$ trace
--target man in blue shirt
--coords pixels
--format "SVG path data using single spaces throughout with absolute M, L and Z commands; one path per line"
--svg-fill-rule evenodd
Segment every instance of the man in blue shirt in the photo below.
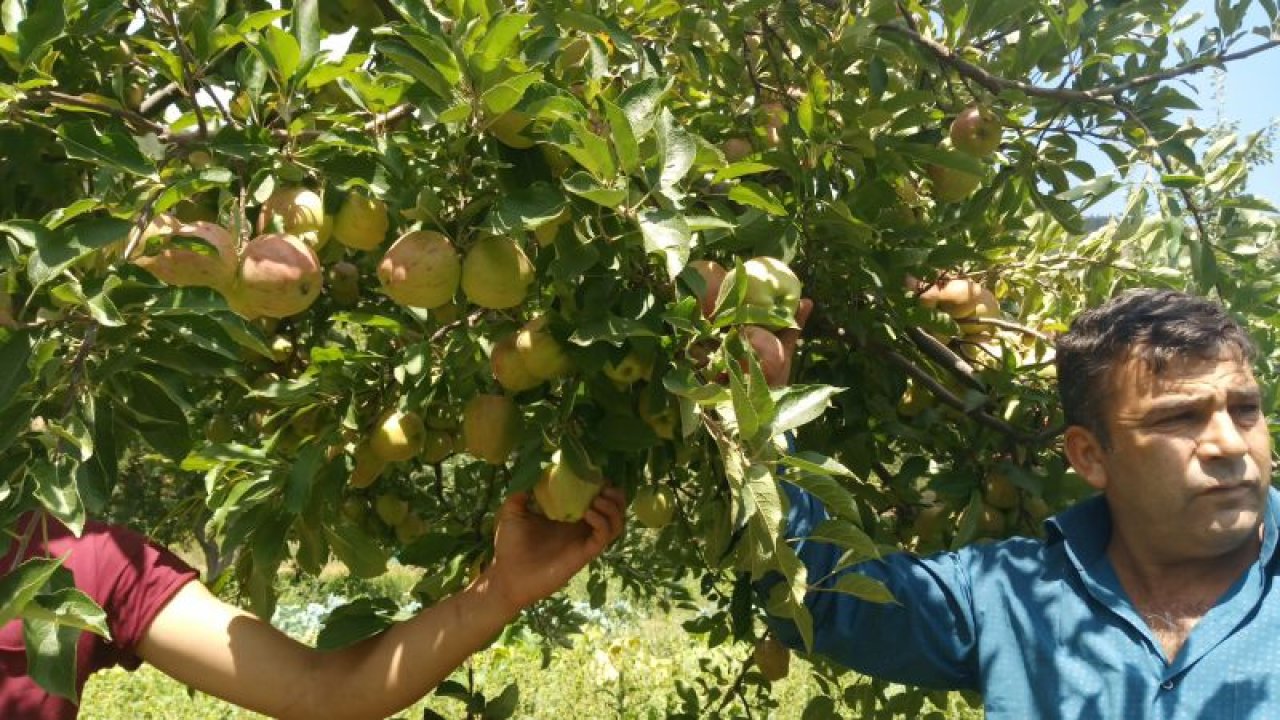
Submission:
M 816 651 L 863 673 L 907 684 L 981 691 L 989 718 L 1280 718 L 1280 589 L 1275 587 L 1278 497 L 1270 488 L 1271 442 L 1259 388 L 1250 366 L 1256 350 L 1245 332 L 1217 303 L 1171 291 L 1136 290 L 1081 315 L 1057 344 L 1059 390 L 1067 423 L 1063 448 L 1075 471 L 1100 493 L 1048 520 L 1046 540 L 1014 539 L 921 558 L 901 553 L 850 568 L 885 582 L 899 602 L 880 605 L 835 592 L 812 591 L 805 601 L 814 617 Z M 789 532 L 817 587 L 832 588 L 840 549 L 804 538 L 826 515 L 818 501 L 789 485 Z M 793 626 L 777 620 L 775 632 L 794 647 L 801 644 Z

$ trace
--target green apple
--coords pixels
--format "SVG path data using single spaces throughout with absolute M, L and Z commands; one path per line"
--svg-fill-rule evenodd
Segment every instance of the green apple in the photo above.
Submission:
M 932 184 L 932 192 L 936 200 L 949 203 L 959 202 L 970 196 L 979 187 L 982 177 L 951 168 L 937 165 L 931 165 L 926 169 Z
M 789 315 L 794 315 L 802 295 L 802 284 L 793 271 L 782 260 L 764 255 L 746 261 L 739 267 L 728 272 L 721 286 L 716 306 L 721 304 L 725 295 L 732 292 L 737 282 L 737 273 L 741 270 L 746 276 L 746 292 L 743 301 L 745 305 L 771 310 L 777 307 Z
M 621 385 L 630 385 L 639 380 L 647 379 L 652 372 L 654 361 L 652 356 L 633 351 L 616 363 L 611 361 L 606 363 L 603 368 L 605 375 L 615 382 Z
M 647 528 L 658 529 L 666 526 L 672 520 L 675 510 L 674 497 L 670 489 L 664 486 L 660 487 L 645 486 L 638 490 L 632 505 L 637 520 Z
M 407 516 L 409 512 L 409 505 L 407 501 L 397 496 L 387 493 L 376 496 L 374 508 L 377 515 L 387 526 L 394 527 L 401 523 Z
M 567 375 L 572 371 L 572 361 L 559 342 L 547 329 L 547 319 L 544 314 L 528 322 L 515 334 L 515 349 L 523 365 L 532 375 L 540 380 L 549 380 Z
M 549 519 L 561 522 L 576 522 L 581 520 L 594 499 L 604 487 L 603 479 L 598 469 L 593 468 L 584 475 L 580 475 L 566 463 L 562 462 L 558 449 L 553 455 L 551 464 L 544 469 L 534 488 L 534 496 L 544 515 Z

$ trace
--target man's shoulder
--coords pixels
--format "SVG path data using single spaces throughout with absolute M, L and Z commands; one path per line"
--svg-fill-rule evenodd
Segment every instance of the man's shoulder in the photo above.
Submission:
M 1049 574 L 1055 574 L 1062 568 L 1064 559 L 1059 540 L 1027 537 L 1012 537 L 1003 540 L 975 543 L 955 552 L 956 560 L 976 581 L 985 578 L 1004 579 L 1018 577 L 1026 579 L 1041 578 Z

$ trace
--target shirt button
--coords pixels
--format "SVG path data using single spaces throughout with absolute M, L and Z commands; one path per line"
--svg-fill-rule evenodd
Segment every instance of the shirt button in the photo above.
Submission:
M 1165 690 L 1172 690 L 1174 686 L 1173 680 L 1167 680 L 1160 685 Z

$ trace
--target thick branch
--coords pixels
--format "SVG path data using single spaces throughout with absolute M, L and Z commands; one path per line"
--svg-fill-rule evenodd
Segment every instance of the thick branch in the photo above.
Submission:
M 1185 64 L 1147 75 L 1141 76 L 1119 83 L 1083 90 L 1043 87 L 998 76 L 965 60 L 950 48 L 911 29 L 900 25 L 888 24 L 877 27 L 881 31 L 902 36 L 928 51 L 939 61 L 956 69 L 961 75 L 974 81 L 993 93 L 1016 90 L 1030 96 L 1070 102 L 1113 104 L 1112 96 L 1129 90 L 1197 72 L 1251 56 L 1280 46 L 1280 40 L 1272 40 L 1240 52 L 1200 58 Z
M 975 376 L 975 371 L 971 364 L 954 352 L 943 343 L 917 327 L 908 327 L 906 333 L 922 352 L 950 372 L 965 384 L 978 391 L 986 391 L 985 385 Z
M 943 386 L 938 380 L 905 357 L 895 351 L 890 351 L 885 354 L 890 362 L 904 371 L 915 381 L 923 385 L 942 402 L 960 411 L 978 423 L 995 430 L 1023 444 L 1040 444 L 1047 439 L 1041 434 L 1028 433 L 995 416 L 980 410 L 967 408 L 964 400 Z

